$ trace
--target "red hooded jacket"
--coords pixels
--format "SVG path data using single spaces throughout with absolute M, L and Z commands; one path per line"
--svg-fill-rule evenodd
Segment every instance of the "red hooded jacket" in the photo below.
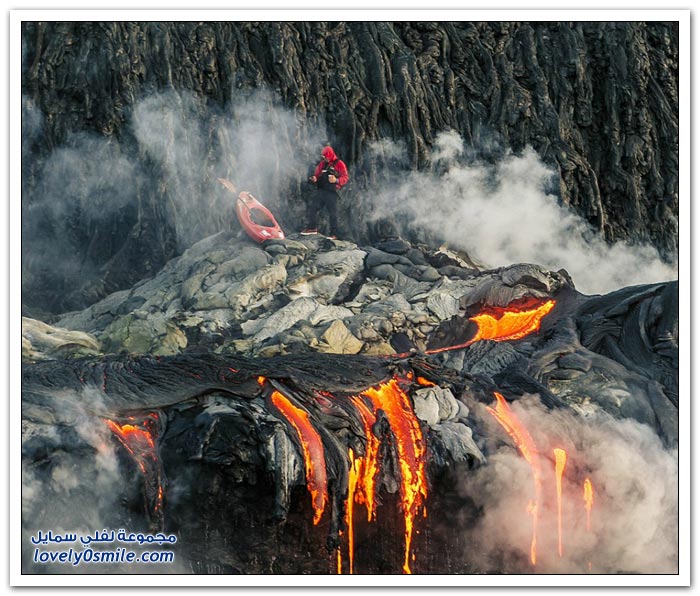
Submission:
M 327 146 L 322 150 L 322 154 L 325 159 L 318 164 L 314 172 L 314 176 L 318 179 L 316 180 L 320 182 L 327 169 L 331 166 L 336 172 L 337 182 L 334 187 L 338 190 L 341 189 L 348 181 L 349 178 L 347 168 L 343 161 L 338 158 L 337 157 L 332 147 Z

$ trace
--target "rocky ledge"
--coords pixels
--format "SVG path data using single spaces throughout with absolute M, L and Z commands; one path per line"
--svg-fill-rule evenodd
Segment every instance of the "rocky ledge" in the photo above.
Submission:
M 398 237 L 365 247 L 315 234 L 256 245 L 225 232 L 199 242 L 151 278 L 80 311 L 63 315 L 53 327 L 27 318 L 23 325 L 23 466 L 31 531 L 59 515 L 79 525 L 139 523 L 180 532 L 187 573 L 334 573 L 336 551 L 345 553 L 339 569 L 349 570 L 347 537 L 352 502 L 368 503 L 356 477 L 356 457 L 369 458 L 376 441 L 381 470 L 375 477 L 381 523 L 357 526 L 364 539 L 379 545 L 374 558 L 357 558 L 367 573 L 396 573 L 400 568 L 429 572 L 522 571 L 521 559 L 504 566 L 453 553 L 469 550 L 469 529 L 483 514 L 480 504 L 463 496 L 463 482 L 488 462 L 505 439 L 488 424 L 489 414 L 503 417 L 507 402 L 536 399 L 542 420 L 553 420 L 549 412 L 561 412 L 556 433 L 585 452 L 587 440 L 566 435 L 582 421 L 597 429 L 610 420 L 638 423 L 669 453 L 678 445 L 678 283 L 672 282 L 625 288 L 601 297 L 578 293 L 567 273 L 524 263 L 482 272 L 463 253 L 412 245 Z M 125 445 L 128 461 L 109 465 L 115 483 L 105 497 L 105 444 Z M 97 505 L 76 518 L 74 504 L 77 493 Z M 408 498 L 406 491 L 421 477 L 425 486 Z M 317 501 L 316 485 L 323 485 L 327 500 Z M 619 571 L 600 557 L 600 570 Z M 412 535 L 407 528 L 415 519 L 419 531 Z M 125 429 L 142 437 L 135 445 Z
M 434 356 L 445 365 L 466 374 L 486 376 L 524 391 L 557 396 L 578 404 L 594 402 L 613 413 L 627 412 L 634 418 L 662 429 L 670 440 L 676 436 L 678 307 L 677 282 L 626 288 L 601 297 L 578 294 L 566 271 L 551 272 L 532 264 L 518 264 L 494 270 L 479 271 L 465 254 L 458 254 L 445 247 L 435 250 L 394 237 L 368 247 L 319 235 L 299 236 L 257 245 L 225 231 L 200 242 L 169 263 L 156 276 L 110 296 L 83 311 L 67 314 L 58 320 L 49 345 L 30 330 L 42 324 L 26 319 L 22 336 L 26 360 L 86 353 L 127 353 L 159 356 L 207 352 L 252 357 L 313 353 L 383 356 L 426 353 L 464 344 L 475 334 L 471 318 L 483 309 L 556 299 L 555 309 L 544 319 L 541 333 L 515 342 L 484 341 Z

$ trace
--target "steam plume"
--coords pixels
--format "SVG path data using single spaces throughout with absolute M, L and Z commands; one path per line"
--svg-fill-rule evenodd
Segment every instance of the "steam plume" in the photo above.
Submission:
M 579 290 L 585 293 L 602 293 L 628 285 L 663 281 L 677 278 L 677 267 L 663 262 L 654 248 L 647 245 L 631 245 L 621 242 L 608 246 L 583 219 L 559 203 L 554 193 L 555 173 L 544 164 L 532 148 L 528 148 L 519 155 L 510 153 L 492 166 L 477 162 L 463 163 L 466 152 L 461 138 L 454 132 L 445 132 L 437 137 L 432 156 L 432 168 L 427 172 L 402 172 L 400 177 L 389 177 L 375 194 L 373 218 L 378 219 L 401 217 L 447 241 L 454 247 L 466 250 L 471 257 L 487 267 L 497 267 L 520 262 L 537 263 L 555 270 L 564 268 L 571 274 Z M 400 147 L 389 149 L 385 141 L 373 148 L 377 155 L 396 155 Z
M 464 491 L 485 512 L 477 527 L 472 531 L 470 544 L 478 545 L 465 556 L 478 558 L 480 567 L 510 573 L 525 572 L 548 573 L 676 573 L 678 564 L 678 452 L 664 448 L 652 429 L 629 419 L 617 420 L 607 415 L 586 419 L 564 410 L 551 411 L 544 408 L 535 396 L 527 396 L 510 406 L 533 436 L 543 465 L 543 506 L 539 517 L 537 567 L 531 567 L 527 558 L 530 545 L 531 520 L 526 511 L 529 496 L 523 488 L 532 486 L 528 464 L 512 446 L 504 432 L 492 421 L 484 418 L 490 437 L 502 437 L 503 442 L 488 458 L 488 463 L 473 476 L 465 480 Z M 565 449 L 569 455 L 563 481 L 563 558 L 558 555 L 557 506 L 552 451 L 554 447 Z M 584 479 L 591 479 L 596 494 L 591 516 L 591 532 L 587 531 L 583 491 Z

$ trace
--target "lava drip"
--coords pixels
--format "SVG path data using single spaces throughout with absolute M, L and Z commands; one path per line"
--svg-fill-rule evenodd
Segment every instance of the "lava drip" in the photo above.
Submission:
M 359 471 L 358 485 L 354 497 L 357 502 L 365 505 L 367 513 L 367 519 L 370 523 L 375 518 L 375 498 L 376 476 L 379 470 L 378 455 L 380 443 L 378 438 L 374 435 L 372 428 L 376 421 L 376 416 L 359 396 L 351 396 L 350 399 L 361 418 L 367 442 L 365 449 L 365 455 L 360 459 L 361 463 Z
M 586 531 L 590 533 L 591 531 L 591 515 L 594 499 L 593 485 L 589 478 L 585 478 L 583 486 L 583 495 L 584 505 L 586 512 Z M 592 570 L 592 565 L 591 561 L 588 561 L 588 569 L 590 573 Z
M 557 495 L 558 545 L 558 551 L 559 557 L 563 557 L 562 524 L 562 479 L 564 470 L 566 465 L 567 455 L 565 450 L 558 448 L 554 448 L 555 464 L 556 490 Z
M 585 478 L 583 486 L 583 495 L 584 505 L 586 512 L 586 528 L 587 532 L 591 532 L 591 513 L 593 505 L 594 499 L 593 487 L 590 478 Z
M 283 394 L 276 390 L 270 396 L 273 405 L 295 430 L 301 446 L 304 460 L 307 488 L 312 498 L 312 506 L 314 511 L 313 524 L 318 525 L 328 502 L 327 478 L 324 449 L 321 438 L 309 419 L 308 413 L 296 406 Z M 260 377 L 259 382 L 264 382 L 264 378 Z
M 158 432 L 157 427 L 159 422 L 157 413 L 152 413 L 141 420 L 131 417 L 126 418 L 127 422 L 122 424 L 110 419 L 104 419 L 105 423 L 136 463 L 144 478 L 144 490 L 147 506 L 153 526 L 161 530 L 163 526 L 163 473 L 162 464 L 158 454 L 156 440 Z
M 536 565 L 537 555 L 537 532 L 539 511 L 542 500 L 542 472 L 535 443 L 527 430 L 511 410 L 503 396 L 495 391 L 496 403 L 495 409 L 487 406 L 487 410 L 491 413 L 512 439 L 521 454 L 530 466 L 532 472 L 534 489 L 534 499 L 528 504 L 528 511 L 532 516 L 532 536 L 530 552 L 530 559 L 532 566 Z
M 349 571 L 350 575 L 354 573 L 354 518 L 353 520 L 355 495 L 363 459 L 361 458 L 355 458 L 353 450 L 349 449 L 349 454 L 350 468 L 348 476 L 348 494 L 346 507 L 345 522 L 348 534 L 348 549 Z M 341 567 L 338 568 L 340 573 Z
M 551 299 L 533 308 L 528 308 L 516 305 L 510 305 L 506 307 L 490 307 L 468 319 L 477 325 L 476 334 L 468 341 L 459 345 L 427 350 L 426 354 L 433 354 L 456 349 L 463 349 L 480 340 L 507 341 L 520 339 L 532 333 L 539 331 L 542 319 L 554 308 L 556 302 Z
M 339 542 L 338 546 L 336 550 L 336 571 L 338 575 L 342 574 L 342 554 L 341 550 L 342 544 L 340 543 L 342 538 L 343 532 L 339 530 Z
M 380 408 L 384 412 L 394 437 L 401 476 L 400 490 L 401 502 L 405 523 L 405 544 L 403 572 L 407 574 L 411 573 L 409 562 L 413 532 L 414 520 L 421 511 L 426 516 L 424 502 L 427 497 L 427 481 L 425 468 L 426 448 L 419 422 L 414 413 L 410 398 L 399 385 L 398 380 L 394 378 L 387 382 L 366 390 L 360 394 L 370 400 L 376 413 Z

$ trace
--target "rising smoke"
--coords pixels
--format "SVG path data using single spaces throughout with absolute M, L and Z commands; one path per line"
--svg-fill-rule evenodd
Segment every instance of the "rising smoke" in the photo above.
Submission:
M 528 559 L 531 545 L 532 518 L 527 509 L 535 493 L 530 467 L 500 426 L 483 409 L 479 415 L 491 440 L 502 438 L 500 445 L 494 444 L 486 465 L 467 478 L 463 486 L 464 494 L 484 511 L 476 527 L 470 531 L 470 544 L 479 545 L 465 554 L 482 569 L 510 573 L 677 573 L 678 566 L 678 451 L 666 449 L 651 428 L 630 419 L 619 420 L 604 414 L 586 418 L 567 410 L 547 410 L 535 396 L 527 396 L 510 406 L 534 438 L 542 468 L 542 496 L 537 534 L 537 564 L 533 567 Z M 563 478 L 562 505 L 563 557 L 558 556 L 557 508 L 553 448 L 565 449 L 568 456 Z M 588 531 L 582 484 L 589 477 L 594 487 L 594 500 Z
M 130 477 L 118 455 L 119 447 L 101 416 L 110 411 L 104 404 L 104 394 L 94 387 L 87 388 L 79 394 L 68 392 L 58 392 L 54 395 L 53 410 L 57 424 L 48 424 L 24 422 L 22 437 L 22 452 L 32 453 L 33 449 L 48 450 L 51 456 L 42 458 L 33 454 L 22 461 L 22 568 L 24 573 L 50 573 L 63 574 L 100 573 L 191 573 L 191 568 L 179 558 L 177 548 L 170 549 L 175 552 L 174 562 L 163 564 L 132 563 L 80 564 L 35 561 L 35 552 L 67 552 L 71 548 L 79 553 L 87 550 L 78 539 L 74 542 L 35 545 L 32 541 L 41 529 L 45 535 L 50 529 L 54 535 L 74 534 L 85 537 L 107 530 L 123 529 L 130 501 L 139 509 L 143 506 L 143 497 L 139 489 L 142 480 L 134 465 Z M 125 531 L 150 533 L 140 510 Z M 113 550 L 125 544 L 115 542 L 104 545 L 88 545 L 94 550 Z
M 247 95 L 237 96 L 224 109 L 205 104 L 201 99 L 184 92 L 167 92 L 149 97 L 135 106 L 131 125 L 139 146 L 157 167 L 163 184 L 167 190 L 163 197 L 171 208 L 172 219 L 181 248 L 230 226 L 235 197 L 223 189 L 217 181 L 218 176 L 231 179 L 238 189 L 252 192 L 273 209 L 282 205 L 281 198 L 292 183 L 303 175 L 309 163 L 317 156 L 323 137 L 322 127 L 303 126 L 293 111 L 283 107 L 270 91 L 258 90 Z
M 456 132 L 445 132 L 437 137 L 432 155 L 432 167 L 427 171 L 401 172 L 399 176 L 387 176 L 373 198 L 375 220 L 401 218 L 430 232 L 456 248 L 467 251 L 473 259 L 490 268 L 525 262 L 540 264 L 554 270 L 564 268 L 570 273 L 578 289 L 585 293 L 604 293 L 624 286 L 677 279 L 677 268 L 663 262 L 654 248 L 647 245 L 631 245 L 621 242 L 608 246 L 584 220 L 559 202 L 553 191 L 556 176 L 530 147 L 520 155 L 508 154 L 492 166 L 472 159 L 465 163 L 466 151 L 462 140 Z M 402 146 L 390 147 L 386 140 L 371 149 L 380 158 L 388 154 L 397 159 Z
M 218 184 L 217 177 L 230 178 L 239 190 L 251 191 L 275 211 L 280 208 L 294 184 L 305 178 L 308 166 L 315 161 L 325 138 L 324 123 L 304 124 L 294 111 L 283 107 L 276 95 L 264 89 L 243 93 L 238 90 L 224 107 L 189 93 L 169 91 L 148 96 L 135 104 L 120 134 L 107 137 L 89 133 L 70 133 L 64 142 L 47 153 L 43 113 L 28 97 L 23 100 L 23 186 L 22 219 L 23 282 L 35 299 L 38 291 L 50 297 L 37 303 L 52 301 L 51 295 L 71 291 L 87 280 L 102 278 L 110 259 L 129 243 L 142 236 L 149 245 L 147 252 L 174 256 L 167 246 L 173 236 L 176 253 L 205 237 L 233 227 L 235 196 Z
M 234 93 L 230 102 L 223 107 L 186 92 L 169 91 L 151 95 L 136 103 L 119 138 L 76 133 L 38 162 L 25 158 L 23 213 L 23 281 L 36 292 L 36 279 L 47 294 L 75 289 L 75 282 L 100 278 L 110 259 L 126 243 L 129 233 L 154 236 L 164 248 L 168 245 L 168 233 L 173 233 L 177 253 L 205 237 L 230 228 L 234 219 L 234 196 L 219 185 L 217 177 L 229 177 L 240 190 L 248 190 L 265 201 L 285 227 L 289 197 L 300 193 L 300 186 L 326 137 L 324 122 L 309 123 L 267 90 Z M 491 166 L 480 161 L 479 152 L 465 147 L 457 132 L 444 132 L 437 137 L 432 154 L 432 167 L 421 171 L 409 170 L 405 144 L 384 139 L 370 145 L 370 159 L 378 168 L 379 187 L 354 200 L 371 203 L 373 219 L 399 221 L 427 230 L 433 237 L 468 252 L 472 259 L 489 268 L 529 261 L 554 269 L 567 268 L 581 292 L 601 293 L 627 285 L 676 279 L 676 268 L 663 262 L 652 246 L 608 245 L 583 220 L 558 202 L 554 192 L 555 175 L 530 148 L 519 155 L 509 154 Z M 30 100 L 23 101 L 23 155 L 30 157 L 43 137 L 43 115 Z M 290 229 L 301 229 L 300 221 L 289 221 Z

